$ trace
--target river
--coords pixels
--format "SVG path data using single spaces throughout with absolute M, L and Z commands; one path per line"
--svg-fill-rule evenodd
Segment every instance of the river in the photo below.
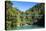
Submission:
M 25 25 L 23 26 L 22 26 L 11 28 L 11 30 L 20 30 L 29 29 L 33 29 L 42 28 L 44 28 L 36 25 Z

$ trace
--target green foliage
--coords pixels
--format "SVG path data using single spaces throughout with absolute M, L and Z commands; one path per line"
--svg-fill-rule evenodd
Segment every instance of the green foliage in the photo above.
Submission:
M 35 20 L 35 15 L 41 15 L 42 14 L 43 16 L 44 12 L 44 3 L 41 3 L 36 5 L 31 8 L 30 7 L 27 11 L 23 12 L 22 12 L 18 9 L 11 6 L 13 5 L 11 1 L 5 1 L 6 5 L 6 22 L 9 21 L 7 22 L 12 21 L 10 22 L 12 23 L 8 23 L 11 24 L 10 28 L 11 27 L 17 26 L 17 23 L 21 23 L 19 25 L 24 22 L 27 23 L 25 22 L 30 22 L 30 24 L 33 20 L 34 18 Z M 30 16 L 28 16 L 29 14 Z M 9 24 L 7 23 L 5 23 L 7 24 Z M 21 15 L 21 16 L 20 17 L 20 15 Z M 31 15 L 32 15 L 33 16 L 31 16 Z M 33 18 L 32 19 L 32 17 L 33 17 Z M 36 16 L 36 18 L 37 18 L 37 17 Z

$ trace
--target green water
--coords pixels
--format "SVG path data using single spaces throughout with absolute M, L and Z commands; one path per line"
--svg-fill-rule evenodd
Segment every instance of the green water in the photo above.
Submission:
M 18 30 L 27 29 L 31 29 L 42 28 L 42 27 L 35 25 L 25 25 L 23 26 L 15 27 L 10 30 Z

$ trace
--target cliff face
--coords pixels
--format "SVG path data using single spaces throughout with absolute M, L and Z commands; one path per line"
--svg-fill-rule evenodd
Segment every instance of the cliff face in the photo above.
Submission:
M 45 4 L 43 3 L 39 3 L 41 4 L 38 4 L 28 10 L 28 11 L 26 12 L 31 11 L 33 16 L 32 15 L 32 19 L 33 25 L 37 25 L 43 27 L 44 27 L 45 23 L 44 25 L 45 21 L 45 18 L 44 20 L 45 14 L 45 9 L 44 11 L 45 7 L 44 9 Z M 37 21 L 37 22 L 34 21 L 38 20 Z M 39 15 L 40 15 L 40 16 L 39 17 Z M 42 16 L 41 17 L 41 15 L 42 15 Z
M 43 27 L 45 26 L 45 20 L 44 22 L 45 18 L 44 20 L 44 14 L 41 19 L 37 19 L 37 22 L 35 23 L 33 23 L 33 25 L 37 25 Z
M 45 21 L 45 17 L 44 19 L 45 15 L 44 8 L 44 4 L 40 4 L 39 7 L 40 5 L 39 9 L 40 11 L 39 15 L 42 15 L 41 18 L 37 18 L 37 22 L 33 24 L 37 24 L 36 25 L 44 27 L 45 23 L 44 25 Z
M 44 14 L 43 17 L 40 19 L 39 19 L 37 23 L 40 23 L 37 25 L 44 26 L 44 22 L 45 24 L 44 19 Z

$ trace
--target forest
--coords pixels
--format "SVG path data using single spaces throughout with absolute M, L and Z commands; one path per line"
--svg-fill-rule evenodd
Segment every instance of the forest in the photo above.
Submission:
M 30 8 L 24 12 L 21 11 L 15 7 L 12 7 L 13 3 L 10 1 L 5 1 L 5 12 L 6 10 L 5 15 L 5 30 L 7 30 L 11 28 L 17 27 L 18 26 L 31 25 L 37 25 L 43 27 L 44 27 L 44 23 L 45 23 L 44 19 L 45 13 L 45 6 L 44 8 L 45 4 L 43 3 L 39 3 L 31 8 Z

